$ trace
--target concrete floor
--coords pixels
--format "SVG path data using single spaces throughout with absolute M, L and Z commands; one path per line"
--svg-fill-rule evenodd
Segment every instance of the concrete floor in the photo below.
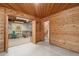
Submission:
M 8 53 L 3 52 L 5 53 L 0 53 L 1 56 L 79 56 L 79 54 L 65 49 L 52 45 L 51 45 L 46 42 L 39 42 L 38 44 L 34 44 L 30 42 L 30 43 L 17 46 L 13 47 L 11 47 L 8 49 Z
M 9 39 L 9 47 L 12 47 L 20 45 L 29 43 L 30 41 L 31 43 L 31 37 L 27 37 L 27 38 L 20 37 L 20 38 L 13 39 Z

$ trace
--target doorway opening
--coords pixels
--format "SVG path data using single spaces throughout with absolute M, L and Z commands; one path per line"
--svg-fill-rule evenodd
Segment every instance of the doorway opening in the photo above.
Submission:
M 44 40 L 45 42 L 49 42 L 49 21 L 45 21 L 44 24 Z
M 29 19 L 19 18 L 21 17 L 8 16 L 8 37 L 9 41 L 8 39 L 9 43 L 8 42 L 9 46 L 10 47 L 11 47 L 19 45 L 26 44 L 30 42 L 32 38 L 32 21 L 28 20 Z

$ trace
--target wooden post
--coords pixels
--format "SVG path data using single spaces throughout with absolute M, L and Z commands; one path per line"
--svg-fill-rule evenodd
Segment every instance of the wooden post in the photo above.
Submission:
M 44 35 L 43 24 L 42 25 L 41 21 L 33 21 L 32 24 L 32 42 L 35 43 L 39 42 L 43 40 L 44 36 L 43 33 Z

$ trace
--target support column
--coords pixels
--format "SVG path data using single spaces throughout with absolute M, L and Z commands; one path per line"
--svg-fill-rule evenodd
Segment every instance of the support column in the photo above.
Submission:
M 42 41 L 44 37 L 43 36 L 44 32 L 43 27 L 43 23 L 42 25 L 41 21 L 33 21 L 32 24 L 32 42 L 35 43 Z

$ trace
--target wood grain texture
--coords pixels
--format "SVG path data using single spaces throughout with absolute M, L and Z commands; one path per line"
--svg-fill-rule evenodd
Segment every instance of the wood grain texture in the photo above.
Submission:
M 32 21 L 32 42 L 35 43 L 36 43 L 36 21 Z
M 35 3 L 37 4 L 31 3 L 18 3 L 20 4 L 15 3 L 11 4 L 13 3 L 3 3 L 5 4 L 0 4 L 0 6 L 1 6 L 15 10 L 23 12 L 30 15 L 35 16 L 39 18 L 43 18 L 55 13 L 60 12 L 60 11 L 68 9 L 79 5 L 79 4 L 75 3 L 77 4 L 73 3 L 71 4 L 65 3 L 67 4 L 63 3 L 37 3 L 39 4 Z
M 35 37 L 35 41 L 36 43 L 42 41 L 44 37 L 43 38 L 44 30 L 43 31 L 44 28 L 41 22 L 42 21 L 36 21 L 35 26 L 34 28 L 33 26 L 34 30 L 33 32 L 35 32 L 35 35 L 32 35 Z
M 34 24 L 35 23 L 33 26 L 35 26 L 33 29 L 34 33 L 32 34 L 34 35 L 33 40 L 36 40 L 31 42 L 35 42 L 33 43 L 38 42 L 42 40 L 43 38 L 43 27 L 41 21 L 42 20 L 46 19 L 49 20 L 50 20 L 50 42 L 51 44 L 55 44 L 55 45 L 59 46 L 75 51 L 79 52 L 79 38 L 78 40 L 79 36 L 78 38 L 79 34 L 79 23 L 78 25 L 79 21 L 79 7 L 77 7 L 74 6 L 78 6 L 79 4 L 36 4 L 38 5 L 34 4 L 0 4 L 0 6 L 6 7 L 8 8 L 0 8 L 0 51 L 4 51 L 4 48 L 8 49 L 7 48 L 8 45 L 4 44 L 5 37 L 7 40 L 8 38 L 6 34 L 7 34 L 7 25 L 6 25 L 7 23 L 5 24 L 6 26 L 4 26 L 4 22 L 7 18 L 5 20 L 5 15 L 7 16 L 11 15 L 10 16 L 20 17 L 32 20 L 34 21 L 35 20 Z M 41 19 L 39 18 L 42 18 L 45 17 L 47 18 Z M 50 15 L 52 16 L 46 17 L 47 16 Z M 72 9 L 70 9 L 68 8 L 73 8 Z M 76 7 L 75 8 L 74 8 L 71 7 L 74 7 Z M 8 44 L 7 41 L 6 43 Z M 68 10 L 66 10 L 67 8 Z M 52 13 L 53 15 L 51 15 Z M 5 27 L 5 31 L 4 29 Z M 9 8 L 11 9 L 8 9 Z M 65 11 L 62 11 L 63 10 Z M 63 12 L 60 12 L 61 11 Z M 58 12 L 60 13 L 57 13 Z
M 43 25 L 41 21 L 32 21 L 32 42 L 36 44 L 38 42 L 42 41 L 44 38 L 43 33 L 44 35 L 44 29 Z
M 22 12 L 16 11 L 11 9 L 5 8 L 5 11 L 8 16 L 11 16 L 24 18 L 32 20 L 35 20 L 40 19 L 34 16 L 29 15 Z
M 79 52 L 79 5 L 78 7 L 72 8 L 68 10 L 65 10 L 61 12 L 57 13 L 46 18 L 43 19 L 49 19 L 50 21 L 50 43 L 64 48 L 78 52 Z
M 43 40 L 44 38 L 44 34 L 43 36 L 44 32 L 44 27 L 41 21 L 38 21 L 37 25 L 35 26 L 37 27 L 36 30 L 37 31 L 36 34 L 37 35 L 36 40 L 38 42 Z
M 21 12 L 16 11 L 14 10 L 1 7 L 0 8 L 0 52 L 4 51 L 8 51 L 8 16 L 12 16 L 19 17 L 31 20 L 31 21 L 39 19 L 39 18 L 26 14 L 25 14 Z
M 0 9 L 0 52 L 4 51 L 4 11 L 3 13 L 4 9 Z

